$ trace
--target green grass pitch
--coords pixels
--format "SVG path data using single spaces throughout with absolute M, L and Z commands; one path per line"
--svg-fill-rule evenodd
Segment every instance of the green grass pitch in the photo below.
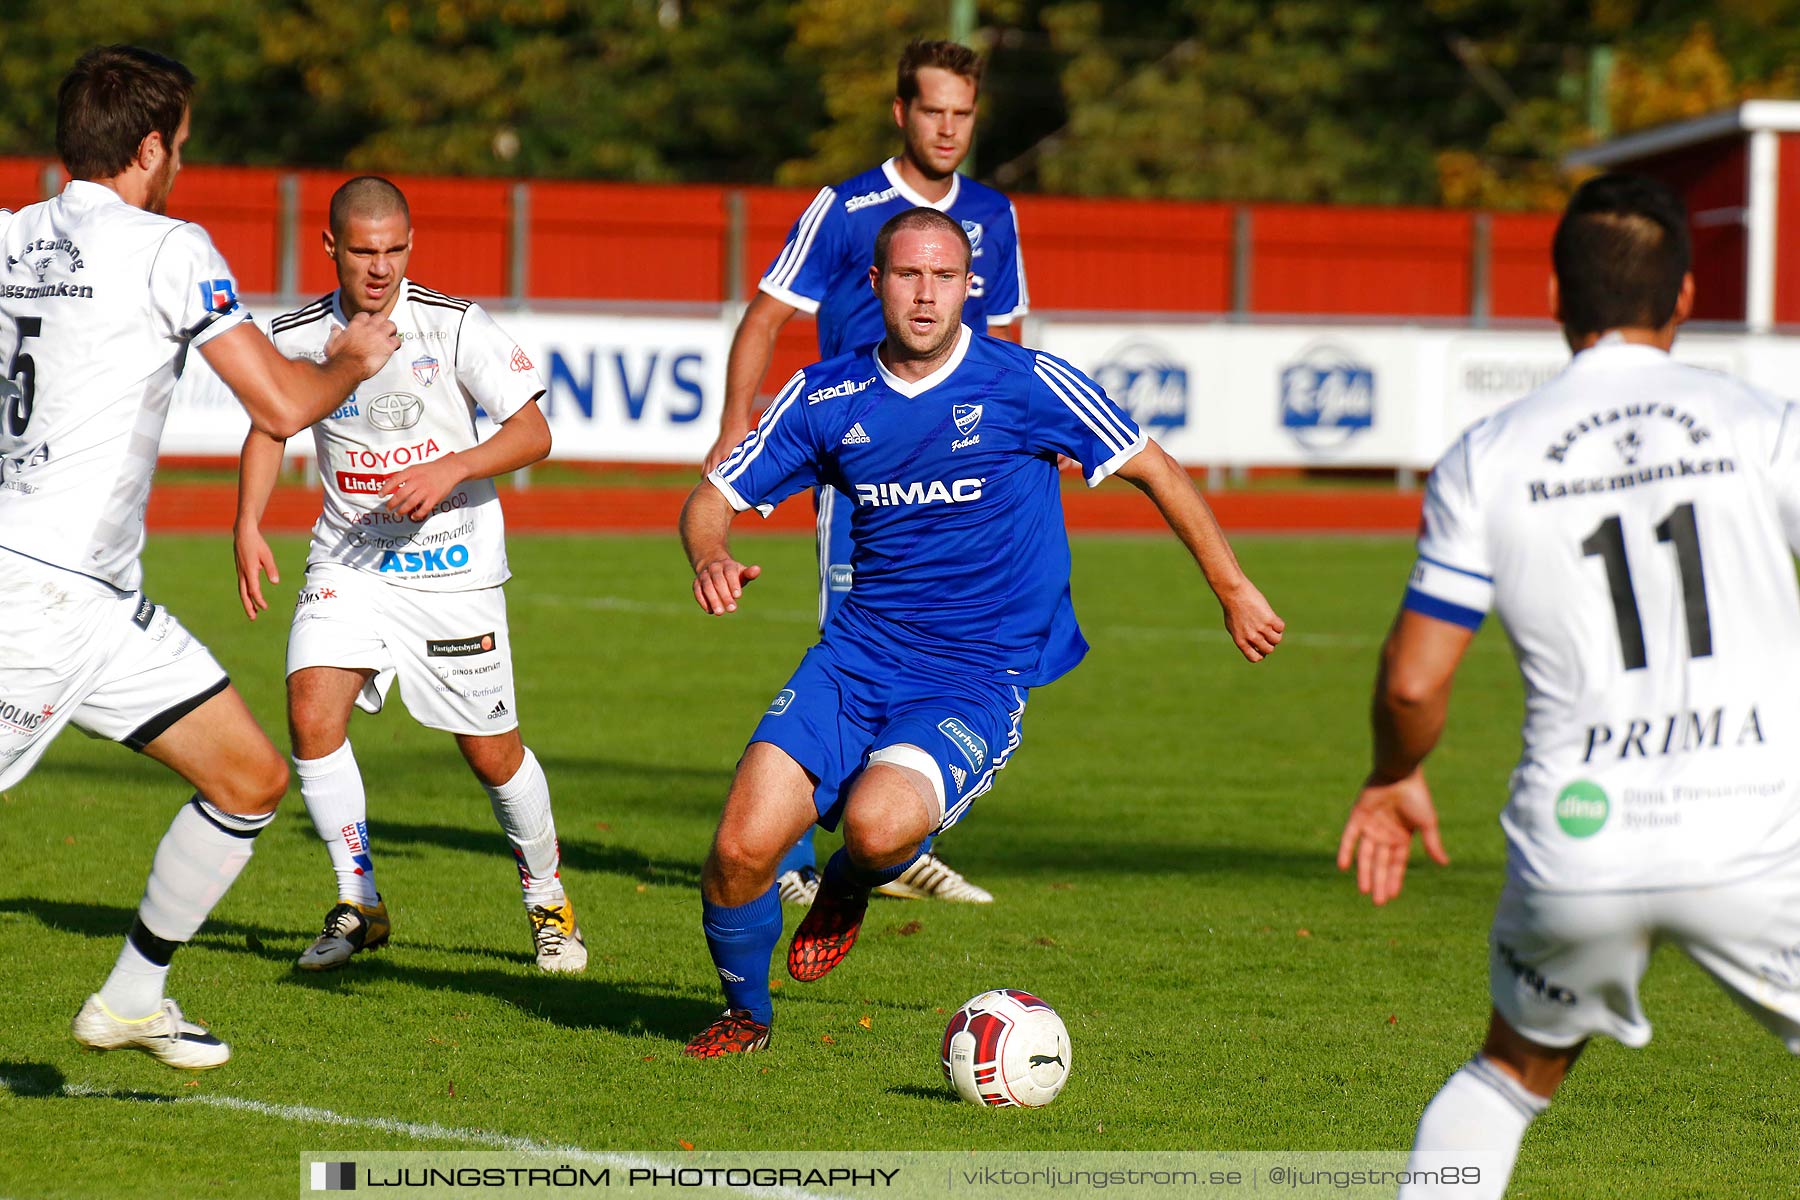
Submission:
M 1416 863 L 1399 903 L 1375 912 L 1331 864 L 1342 816 L 1367 763 L 1367 684 L 1411 556 L 1402 540 L 1240 539 L 1244 562 L 1289 622 L 1289 641 L 1268 664 L 1245 665 L 1221 635 L 1216 605 L 1172 538 L 1079 538 L 1076 603 L 1094 650 L 1075 674 L 1031 697 L 1022 747 L 994 790 L 942 844 L 944 856 L 998 896 L 992 907 L 878 901 L 852 959 L 821 983 L 780 987 L 771 1052 L 737 1061 L 687 1062 L 679 1048 L 721 1005 L 698 926 L 697 873 L 741 742 L 812 638 L 811 543 L 784 537 L 741 538 L 742 555 L 767 567 L 736 617 L 708 620 L 694 608 L 673 538 L 514 538 L 509 596 L 524 733 L 550 775 L 569 886 L 594 959 L 582 978 L 535 973 L 509 851 L 448 737 L 417 728 L 398 705 L 351 728 L 371 797 L 371 837 L 395 924 L 392 946 L 323 977 L 292 969 L 333 898 L 331 873 L 295 792 L 211 922 L 176 959 L 170 992 L 235 1046 L 225 1069 L 184 1076 L 137 1054 L 84 1055 L 67 1022 L 108 971 L 139 896 L 153 846 L 185 793 L 176 778 L 121 749 L 66 732 L 37 773 L 0 799 L 0 1131 L 0 1197 L 290 1195 L 300 1152 L 473 1147 L 468 1130 L 596 1150 L 769 1149 L 1402 1149 L 1427 1098 L 1477 1046 L 1486 1018 L 1485 932 L 1503 866 L 1496 815 L 1517 741 L 1520 691 L 1501 633 L 1489 628 L 1472 648 L 1432 774 L 1453 865 Z M 1795 1072 L 1789 1057 L 1678 954 L 1659 955 L 1644 991 L 1659 1036 L 1641 1053 L 1597 1043 L 1525 1143 L 1514 1195 L 1774 1195 L 1793 1185 Z M 1026 987 L 1053 1002 L 1071 1029 L 1075 1070 L 1062 1097 L 1040 1111 L 984 1111 L 951 1100 L 935 1059 L 947 1012 L 994 986 Z M 270 730 L 279 730 L 286 621 L 303 560 L 298 540 L 279 544 L 285 575 L 270 612 L 252 626 L 238 613 L 225 541 L 159 537 L 146 554 L 148 589 L 212 647 Z M 439 1125 L 441 1136 L 416 1140 L 377 1121 Z M 303 1107 L 359 1121 L 337 1128 L 298 1118 Z

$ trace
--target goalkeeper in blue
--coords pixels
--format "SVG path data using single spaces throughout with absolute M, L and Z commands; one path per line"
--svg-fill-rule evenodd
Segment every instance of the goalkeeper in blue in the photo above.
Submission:
M 960 224 L 931 208 L 914 208 L 889 219 L 877 234 L 869 283 L 881 302 L 886 338 L 801 371 L 783 388 L 759 424 L 689 496 L 680 523 L 697 602 L 709 615 L 732 613 L 761 568 L 734 559 L 727 535 L 734 515 L 753 508 L 766 516 L 782 498 L 823 483 L 851 502 L 855 588 L 764 714 L 737 769 L 702 877 L 703 929 L 726 996 L 726 1011 L 686 1047 L 697 1058 L 765 1048 L 773 1016 L 768 973 L 783 924 L 774 873 L 785 851 L 809 825 L 842 830 L 845 845 L 828 861 L 817 899 L 795 932 L 787 954 L 788 973 L 801 982 L 819 979 L 841 962 L 856 941 L 871 890 L 907 870 L 928 839 L 961 819 L 1018 747 L 1028 691 L 1068 673 L 1087 651 L 1070 601 L 1070 562 L 1056 465 L 1059 454 L 1081 463 L 1090 487 L 1115 474 L 1145 491 L 1196 560 L 1222 606 L 1227 631 L 1246 659 L 1259 662 L 1280 642 L 1284 623 L 1242 571 L 1209 509 L 1184 471 L 1088 378 L 1056 357 L 973 333 L 961 320 L 969 288 L 970 244 Z

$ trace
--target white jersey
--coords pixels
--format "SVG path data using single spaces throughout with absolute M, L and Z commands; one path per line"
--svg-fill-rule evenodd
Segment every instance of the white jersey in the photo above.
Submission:
M 402 340 L 401 348 L 339 408 L 312 427 L 324 494 L 324 507 L 314 529 L 308 563 L 335 562 L 414 589 L 452 591 L 496 586 L 508 579 L 503 520 L 492 479 L 468 479 L 445 498 L 423 522 L 395 515 L 379 492 L 401 469 L 476 446 L 475 406 L 497 421 L 506 421 L 545 390 L 526 353 L 477 305 L 404 280 L 391 316 Z M 347 323 L 336 292 L 273 321 L 272 340 L 284 355 L 323 361 L 327 339 Z
M 0 546 L 131 592 L 139 586 L 147 499 L 173 390 L 190 351 L 245 320 L 230 271 L 202 228 L 130 206 L 109 188 L 87 181 L 72 181 L 56 198 L 12 212 L 0 211 Z
M 1582 353 L 1550 384 L 1469 429 L 1432 471 L 1407 608 L 1473 628 L 1490 607 L 1497 611 L 1513 644 L 1527 693 L 1522 750 L 1503 819 L 1513 875 L 1541 889 L 1579 891 L 1720 884 L 1758 873 L 1800 855 L 1800 614 L 1793 551 L 1800 546 L 1800 409 L 1723 375 L 1675 363 L 1662 351 L 1612 338 Z

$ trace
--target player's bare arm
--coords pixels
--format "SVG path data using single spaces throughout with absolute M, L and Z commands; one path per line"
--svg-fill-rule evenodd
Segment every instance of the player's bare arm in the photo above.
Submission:
M 535 397 L 502 423 L 495 435 L 469 449 L 447 454 L 398 473 L 388 480 L 381 490 L 389 509 L 413 520 L 422 520 L 458 486 L 466 480 L 492 478 L 545 459 L 551 449 L 551 431 Z
M 284 357 L 260 330 L 245 322 L 200 347 L 208 363 L 239 398 L 256 429 L 278 439 L 293 436 L 329 414 L 359 383 L 377 373 L 400 343 L 393 321 L 358 314 L 326 345 L 327 359 L 321 364 Z
M 1421 765 L 1435 745 L 1444 725 L 1455 672 L 1474 635 L 1474 630 L 1408 610 L 1401 612 L 1384 645 L 1371 708 L 1375 760 L 1343 830 L 1337 860 L 1340 871 L 1356 865 L 1359 890 L 1379 906 L 1400 895 L 1414 834 L 1419 834 L 1428 855 L 1442 866 L 1449 862 L 1439 834 L 1437 817 Z
M 734 611 L 745 587 L 762 573 L 759 565 L 745 565 L 732 558 L 728 542 L 729 527 L 734 514 L 730 504 L 712 483 L 703 479 L 691 493 L 684 505 L 680 520 L 680 530 L 684 549 L 695 572 L 693 591 L 697 604 L 710 615 L 720 615 Z
M 234 551 L 240 600 L 249 619 L 255 620 L 259 612 L 269 607 L 262 593 L 261 578 L 265 572 L 270 582 L 279 583 L 279 574 L 272 551 L 260 530 L 260 523 L 278 477 L 285 446 L 285 439 L 278 439 L 253 428 L 248 434 L 240 455 L 237 515 L 234 524 Z
M 725 394 L 719 434 L 701 466 L 704 474 L 713 470 L 749 432 L 754 399 L 771 362 L 776 339 L 781 329 L 798 310 L 760 290 L 748 305 L 735 333 L 727 361 Z
M 1173 531 L 1191 553 L 1223 609 L 1226 628 L 1235 645 L 1249 662 L 1258 662 L 1276 649 L 1286 625 L 1243 571 L 1212 512 L 1186 472 L 1154 441 L 1116 470 L 1115 475 L 1130 482 L 1151 499 Z

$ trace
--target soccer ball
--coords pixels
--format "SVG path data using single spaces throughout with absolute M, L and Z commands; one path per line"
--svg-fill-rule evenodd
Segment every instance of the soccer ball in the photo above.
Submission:
M 1048 1003 L 1028 992 L 1001 988 L 978 995 L 962 1006 L 951 1018 L 942 1043 L 941 1061 L 946 1079 L 962 1099 L 979 1105 L 1039 1107 L 1049 1103 L 1063 1087 L 1072 1064 L 1070 1041 L 1064 1023 Z

